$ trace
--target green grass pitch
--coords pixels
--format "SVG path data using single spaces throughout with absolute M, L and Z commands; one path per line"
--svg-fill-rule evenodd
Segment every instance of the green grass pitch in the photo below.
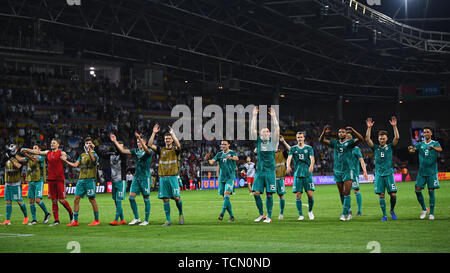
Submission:
M 151 193 L 150 226 L 108 226 L 116 211 L 110 194 L 97 194 L 97 200 L 100 210 L 100 226 L 86 226 L 94 219 L 90 203 L 86 198 L 80 200 L 80 227 L 65 227 L 69 220 L 66 210 L 60 205 L 59 212 L 62 225 L 53 227 L 40 223 L 34 226 L 22 225 L 23 216 L 17 204 L 13 203 L 12 226 L 0 226 L 0 252 L 28 253 L 33 252 L 45 253 L 50 252 L 69 253 L 73 249 L 67 248 L 70 241 L 79 242 L 81 253 L 146 252 L 189 252 L 249 252 L 254 253 L 280 252 L 303 253 L 307 252 L 322 253 L 357 252 L 369 253 L 368 242 L 375 241 L 380 244 L 380 251 L 384 253 L 429 252 L 450 253 L 450 234 L 448 230 L 450 223 L 450 181 L 441 181 L 441 189 L 437 190 L 436 197 L 435 221 L 419 220 L 420 207 L 414 192 L 414 182 L 400 182 L 396 210 L 398 220 L 394 221 L 389 217 L 388 222 L 381 222 L 381 211 L 378 201 L 378 196 L 373 193 L 373 184 L 361 184 L 363 215 L 346 222 L 338 221 L 342 209 L 336 185 L 320 185 L 316 187 L 314 208 L 315 220 L 310 222 L 307 215 L 307 194 L 302 195 L 304 221 L 299 222 L 292 187 L 287 187 L 286 206 L 283 220 L 278 220 L 279 210 L 279 197 L 274 195 L 273 223 L 252 222 L 258 215 L 254 199 L 245 188 L 237 189 L 231 200 L 232 206 L 236 219 L 234 223 L 228 223 L 228 213 L 221 222 L 217 218 L 222 206 L 222 199 L 215 190 L 183 191 L 182 195 L 185 225 L 178 225 L 178 211 L 173 200 L 171 204 L 172 227 L 161 227 L 165 219 L 162 201 L 156 198 L 156 192 Z M 128 198 L 122 202 L 127 223 L 133 218 Z M 141 220 L 144 216 L 144 206 L 141 195 L 137 199 Z M 5 205 L 3 197 L 0 201 L 0 221 L 5 219 Z M 37 205 L 38 222 L 42 222 L 44 214 Z M 356 209 L 356 200 L 352 192 L 352 207 L 355 215 Z M 51 212 L 51 201 L 45 198 L 47 209 Z M 428 208 L 428 191 L 424 190 L 425 201 Z M 73 194 L 67 199 L 73 207 Z M 24 198 L 30 217 L 28 199 Z M 390 207 L 389 196 L 386 200 L 388 211 Z

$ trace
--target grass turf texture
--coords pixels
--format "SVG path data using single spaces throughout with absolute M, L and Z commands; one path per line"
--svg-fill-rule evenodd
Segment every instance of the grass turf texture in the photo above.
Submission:
M 32 226 L 22 225 L 23 215 L 17 204 L 13 203 L 12 226 L 0 226 L 0 252 L 28 253 L 33 252 L 53 252 L 68 253 L 72 249 L 66 249 L 68 242 L 75 241 L 80 243 L 82 253 L 103 252 L 247 252 L 292 252 L 296 253 L 313 252 L 318 253 L 357 252 L 368 253 L 367 244 L 371 241 L 379 241 L 382 253 L 409 252 L 450 252 L 450 235 L 448 228 L 450 221 L 450 181 L 441 181 L 441 189 L 436 191 L 435 221 L 419 220 L 420 208 L 414 192 L 414 182 L 401 182 L 397 184 L 398 188 L 396 211 L 399 220 L 393 221 L 389 215 L 390 204 L 388 195 L 386 199 L 389 221 L 380 222 L 382 216 L 377 196 L 373 191 L 373 184 L 361 184 L 362 202 L 362 216 L 355 217 L 350 221 L 340 222 L 339 218 L 342 208 L 336 185 L 316 185 L 314 209 L 315 221 L 309 221 L 307 214 L 307 197 L 304 193 L 302 197 L 304 221 L 299 222 L 292 187 L 287 187 L 286 204 L 283 220 L 278 220 L 279 210 L 279 198 L 274 194 L 273 223 L 253 223 L 258 214 L 254 199 L 246 188 L 236 189 L 236 194 L 231 197 L 232 208 L 237 221 L 233 223 L 228 222 L 229 217 L 227 213 L 221 222 L 217 219 L 222 207 L 222 199 L 215 190 L 191 191 L 183 191 L 182 195 L 185 225 L 178 225 L 178 211 L 173 200 L 171 203 L 172 227 L 161 227 L 165 220 L 162 201 L 156 198 L 156 192 L 151 193 L 150 226 L 108 226 L 115 216 L 115 208 L 110 194 L 98 194 L 96 198 L 100 209 L 101 226 L 87 226 L 93 219 L 92 209 L 87 197 L 80 201 L 80 227 L 65 227 L 69 220 L 66 210 L 59 204 L 61 226 L 51 227 L 43 224 L 43 211 L 37 206 L 38 225 Z M 128 198 L 123 201 L 125 219 L 129 222 L 133 217 Z M 144 216 L 144 204 L 141 195 L 137 199 L 141 221 Z M 5 218 L 5 203 L 2 197 L 0 204 L 0 218 L 2 222 Z M 352 191 L 352 207 L 354 216 L 357 210 L 356 200 Z M 425 202 L 429 207 L 428 190 L 423 190 Z M 47 208 L 51 213 L 51 201 L 44 197 Z M 73 194 L 67 198 L 73 209 Z M 28 198 L 24 198 L 30 219 Z M 265 195 L 263 201 L 265 211 Z M 19 236 L 26 234 L 32 236 Z

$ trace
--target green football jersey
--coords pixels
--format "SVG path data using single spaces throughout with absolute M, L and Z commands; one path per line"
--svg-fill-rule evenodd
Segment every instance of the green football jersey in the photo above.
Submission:
M 352 151 L 353 158 L 352 156 L 353 162 L 353 169 L 355 174 L 358 175 L 359 175 L 360 171 L 360 164 L 359 159 L 362 158 L 363 158 L 361 151 L 361 149 L 357 146 L 355 146 Z
M 393 152 L 393 146 L 391 143 L 382 147 L 377 144 L 374 144 L 373 150 L 375 155 L 375 174 L 379 176 L 384 176 L 393 175 L 393 162 L 392 158 Z
M 256 141 L 257 155 L 257 172 L 266 171 L 275 171 L 276 167 L 275 160 L 275 156 L 277 145 L 271 138 L 267 141 L 263 142 L 259 135 Z
M 138 180 L 146 180 L 146 179 L 151 177 L 151 173 L 150 171 L 153 152 L 151 149 L 149 154 L 144 151 L 146 150 L 132 149 L 130 151 L 135 161 L 135 179 Z
M 77 161 L 80 162 L 80 170 L 79 179 L 83 179 L 94 178 L 96 177 L 97 168 L 98 156 L 94 151 L 93 155 L 95 159 L 94 161 L 90 158 L 89 154 L 88 154 L 84 152 L 78 157 Z
M 353 168 L 352 151 L 355 145 L 355 141 L 354 139 L 350 139 L 343 142 L 341 142 L 338 140 L 330 140 L 330 146 L 333 148 L 334 152 L 334 166 L 333 171 L 336 172 L 350 172 Z
M 416 150 L 417 149 L 419 156 L 419 175 L 426 176 L 430 176 L 434 175 L 438 173 L 437 162 L 437 151 L 433 149 L 429 149 L 430 146 L 437 147 L 441 147 L 439 142 L 432 140 L 428 143 L 424 141 L 419 143 L 415 145 Z
M 291 147 L 289 151 L 289 155 L 292 155 L 293 160 L 294 164 L 294 171 L 295 169 L 294 177 L 307 177 L 311 175 L 309 171 L 309 167 L 311 163 L 311 156 L 314 156 L 314 152 L 312 147 L 306 144 L 301 148 L 297 145 Z
M 217 155 L 213 158 L 218 162 L 220 168 L 219 171 L 219 181 L 221 181 L 229 179 L 235 179 L 235 177 L 236 161 L 229 159 L 225 158 L 228 156 L 233 157 L 237 155 L 236 151 L 230 150 L 226 153 L 222 151 L 216 154 Z

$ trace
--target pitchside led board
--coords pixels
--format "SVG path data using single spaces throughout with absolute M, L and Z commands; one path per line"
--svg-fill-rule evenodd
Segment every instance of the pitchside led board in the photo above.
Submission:
M 111 193 L 112 191 L 112 185 L 111 181 L 106 183 L 98 183 L 96 189 L 96 193 Z M 66 184 L 66 192 L 68 195 L 76 193 L 75 192 L 75 185 L 73 184 Z M 29 184 L 22 184 L 22 196 L 25 197 L 28 195 Z M 5 185 L 0 185 L 0 197 L 4 197 Z M 44 190 L 43 195 L 46 196 L 48 195 L 48 185 L 46 182 L 44 185 Z
M 313 176 L 313 181 L 315 185 L 320 185 L 335 184 L 333 176 Z M 218 179 L 202 179 L 202 189 L 218 189 Z M 374 183 L 374 177 L 373 173 L 368 175 L 368 180 L 364 179 L 363 175 L 360 175 L 360 183 Z M 242 187 L 246 186 L 244 179 L 236 179 L 235 183 L 235 187 Z M 293 186 L 293 177 L 285 177 L 284 182 L 285 186 Z M 394 174 L 394 181 L 398 182 L 402 181 L 402 174 Z

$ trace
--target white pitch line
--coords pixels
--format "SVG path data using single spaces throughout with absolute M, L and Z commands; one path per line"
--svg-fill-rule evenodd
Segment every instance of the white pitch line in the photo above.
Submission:
M 22 234 L 6 233 L 0 233 L 0 238 L 4 238 L 17 237 L 30 237 L 35 235 L 33 234 Z

